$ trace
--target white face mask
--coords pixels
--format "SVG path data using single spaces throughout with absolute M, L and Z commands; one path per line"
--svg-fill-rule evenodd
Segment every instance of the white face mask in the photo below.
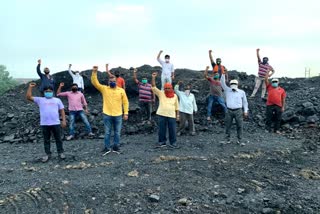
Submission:
M 230 86 L 232 90 L 237 90 L 238 89 L 238 85 L 234 84 L 230 85 Z
M 165 59 L 165 62 L 168 63 L 170 62 L 170 59 Z
M 190 90 L 185 90 L 185 93 L 188 97 L 190 94 Z

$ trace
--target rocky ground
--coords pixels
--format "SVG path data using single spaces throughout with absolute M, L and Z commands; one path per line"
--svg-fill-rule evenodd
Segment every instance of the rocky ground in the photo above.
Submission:
M 281 83 L 288 93 L 288 108 L 284 114 L 282 128 L 282 135 L 264 132 L 265 104 L 259 97 L 249 101 L 250 117 L 244 124 L 244 140 L 242 145 L 224 143 L 224 126 L 217 120 L 221 116 L 218 112 L 212 124 L 205 122 L 206 98 L 208 91 L 208 82 L 202 79 L 202 72 L 183 69 L 177 70 L 176 79 L 192 83 L 200 111 L 196 115 L 196 136 L 178 136 L 179 149 L 154 149 L 157 138 L 156 116 L 151 124 L 141 122 L 137 101 L 137 90 L 131 79 L 131 73 L 127 70 L 118 67 L 127 81 L 127 91 L 130 101 L 129 121 L 124 122 L 121 155 L 113 153 L 103 157 L 100 152 L 103 146 L 103 128 L 101 112 L 101 97 L 89 83 L 90 71 L 84 71 L 86 88 L 86 94 L 90 110 L 89 120 L 93 126 L 96 137 L 90 140 L 82 133 L 83 127 L 81 123 L 77 123 L 77 139 L 64 143 L 67 157 L 66 161 L 60 161 L 55 157 L 47 164 L 40 163 L 38 159 L 43 153 L 42 136 L 39 127 L 39 118 L 37 108 L 34 104 L 25 101 L 24 96 L 27 85 L 22 85 L 2 96 L 0 100 L 0 154 L 1 158 L 0 177 L 0 213 L 320 213 L 320 177 L 319 158 L 320 130 L 318 124 L 320 113 L 319 78 L 303 79 L 293 79 L 281 78 Z M 254 84 L 254 77 L 233 71 L 229 75 L 238 78 L 243 89 L 250 95 Z M 55 75 L 57 82 L 65 81 L 66 87 L 70 86 L 71 80 L 66 71 Z M 142 66 L 139 70 L 138 76 L 147 76 L 159 67 Z M 105 74 L 99 74 L 101 82 L 106 82 Z M 65 129 L 64 136 L 68 133 Z

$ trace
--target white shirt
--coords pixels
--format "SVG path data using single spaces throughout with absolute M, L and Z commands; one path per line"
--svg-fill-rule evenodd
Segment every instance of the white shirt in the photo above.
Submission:
M 195 96 L 191 93 L 188 95 L 187 95 L 183 92 L 178 90 L 179 86 L 180 85 L 176 85 L 174 88 L 174 90 L 176 94 L 179 98 L 179 111 L 185 113 L 189 114 L 193 114 L 193 112 L 197 112 L 197 106 L 195 98 Z
M 173 64 L 169 63 L 167 63 L 161 60 L 162 59 L 157 59 L 160 64 L 161 64 L 162 68 L 162 72 L 161 76 L 167 78 L 171 78 L 171 76 L 174 71 L 174 69 Z
M 234 91 L 229 87 L 226 85 L 225 80 L 225 74 L 222 74 L 221 79 L 221 85 L 224 90 L 224 91 L 226 98 L 226 102 L 227 108 L 232 109 L 244 108 L 244 113 L 248 113 L 248 104 L 245 92 L 244 91 L 240 89 L 236 89 L 236 91 Z
M 72 73 L 71 69 L 70 67 L 68 71 L 71 76 L 73 80 L 73 84 L 74 83 L 78 85 L 78 88 L 80 88 L 84 89 L 84 85 L 83 78 L 79 73 L 75 74 Z

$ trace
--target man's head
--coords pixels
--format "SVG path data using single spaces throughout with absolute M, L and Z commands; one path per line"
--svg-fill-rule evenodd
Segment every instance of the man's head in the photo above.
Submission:
M 230 81 L 230 88 L 234 91 L 236 91 L 238 88 L 238 80 L 234 79 Z
M 116 78 L 120 77 L 120 71 L 115 71 L 115 74 Z
M 75 76 L 76 75 L 80 75 L 80 72 L 78 71 L 74 71 Z
M 141 82 L 144 84 L 147 84 L 148 82 L 147 78 L 142 78 Z
M 46 75 L 50 73 L 50 71 L 48 67 L 45 67 L 44 70 L 44 72 Z
M 170 98 L 174 97 L 174 91 L 171 83 L 165 83 L 164 86 L 164 92 L 166 96 L 166 97 Z
M 221 64 L 221 58 L 217 58 L 216 60 L 216 64 L 219 65 Z
M 214 73 L 213 79 L 215 80 L 219 80 L 220 76 L 219 77 L 219 73 Z
M 191 88 L 191 84 L 186 84 L 188 85 L 184 85 L 183 89 L 184 88 L 185 95 L 186 94 L 188 97 L 190 94 Z
M 73 83 L 71 87 L 72 92 L 77 92 L 78 90 L 78 85 L 75 83 Z
M 44 96 L 45 97 L 49 99 L 53 97 L 53 87 L 51 86 L 46 86 L 43 88 Z
M 263 61 L 262 62 L 263 64 L 267 64 L 269 59 L 267 58 L 269 57 L 263 57 Z
M 116 86 L 116 77 L 114 76 L 110 76 L 109 79 L 109 85 L 111 88 L 115 88 Z
M 275 78 L 273 78 L 271 82 L 272 86 L 272 87 L 277 88 L 279 85 L 279 79 Z
M 170 55 L 165 55 L 165 62 L 168 63 L 170 62 Z

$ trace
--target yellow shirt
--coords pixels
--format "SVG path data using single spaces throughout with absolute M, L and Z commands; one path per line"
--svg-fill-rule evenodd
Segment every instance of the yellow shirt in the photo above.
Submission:
M 159 100 L 159 106 L 157 112 L 158 115 L 167 117 L 176 118 L 176 111 L 180 110 L 179 109 L 179 104 L 178 99 L 176 95 L 175 94 L 173 98 L 170 98 L 166 97 L 165 93 L 157 88 L 156 87 L 152 87 L 152 90 L 154 94 L 158 96 Z
M 118 87 L 112 88 L 110 88 L 110 86 L 101 85 L 98 80 L 97 75 L 98 74 L 93 72 L 91 77 L 91 81 L 94 87 L 98 90 L 99 90 L 102 95 L 103 99 L 103 113 L 110 116 L 119 116 L 123 114 L 122 110 L 122 106 L 123 104 L 124 114 L 128 114 L 129 104 L 127 96 L 123 88 Z

